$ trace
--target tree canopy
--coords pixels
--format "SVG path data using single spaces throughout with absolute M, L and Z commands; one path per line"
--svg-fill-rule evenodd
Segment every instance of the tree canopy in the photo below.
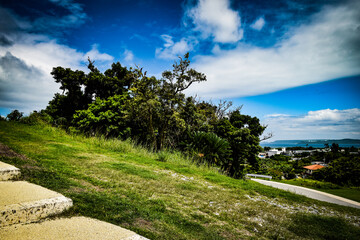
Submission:
M 190 67 L 189 53 L 179 57 L 179 61 L 174 63 L 172 70 L 164 71 L 161 79 L 150 77 L 140 67 L 127 69 L 118 62 L 112 64 L 111 68 L 102 73 L 98 70 L 90 59 L 88 65 L 89 73 L 67 68 L 57 67 L 51 72 L 56 82 L 60 84 L 61 94 L 57 93 L 47 107 L 46 112 L 54 118 L 55 122 L 63 122 L 65 126 L 75 128 L 87 135 L 99 135 L 124 139 L 131 138 L 144 145 L 156 151 L 166 148 L 172 148 L 182 150 L 196 161 L 217 166 L 224 172 L 234 177 L 238 178 L 243 176 L 245 167 L 258 168 L 257 159 L 257 154 L 261 149 L 259 145 L 261 135 L 265 129 L 256 117 L 241 114 L 240 109 L 231 110 L 231 102 L 222 101 L 217 105 L 203 101 L 199 101 L 192 97 L 186 97 L 184 91 L 192 85 L 206 81 L 206 76 Z

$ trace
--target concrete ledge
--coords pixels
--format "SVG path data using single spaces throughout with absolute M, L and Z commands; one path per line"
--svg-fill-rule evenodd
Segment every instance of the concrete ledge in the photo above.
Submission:
M 47 217 L 59 214 L 68 209 L 73 205 L 71 199 L 62 196 L 62 197 L 53 198 L 30 202 L 19 204 L 14 204 L 6 206 L 0 210 L 0 227 L 8 226 L 10 225 L 22 223 L 29 223 L 38 221 Z
M 58 214 L 70 208 L 73 204 L 71 199 L 67 198 L 60 194 L 37 185 L 24 182 L 0 182 L 0 227 L 8 226 L 13 224 L 34 222 L 47 217 Z
M 55 239 L 59 240 L 63 239 L 70 240 L 80 239 L 85 240 L 111 240 L 115 239 L 128 240 L 147 240 L 147 239 L 133 232 L 115 225 L 94 219 L 83 217 L 74 217 L 70 218 L 64 218 L 44 221 L 40 223 L 35 223 L 24 225 L 16 225 L 0 228 L 0 239 L 15 240 L 31 240 L 35 239 L 40 240 Z
M 0 163 L 0 181 L 4 181 L 13 179 L 17 179 L 20 175 L 21 174 L 19 169 L 11 165 L 1 162 Z

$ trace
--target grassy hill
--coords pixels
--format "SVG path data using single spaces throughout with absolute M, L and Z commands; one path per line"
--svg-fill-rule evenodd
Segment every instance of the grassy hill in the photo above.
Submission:
M 129 229 L 151 239 L 276 239 L 280 238 L 291 239 L 357 239 L 360 234 L 360 210 L 326 203 L 265 186 L 250 181 L 238 180 L 219 174 L 217 170 L 194 164 L 179 153 L 164 152 L 157 154 L 135 145 L 128 141 L 108 140 L 68 135 L 64 131 L 45 125 L 25 125 L 18 123 L 0 121 L 0 142 L 26 157 L 16 156 L 0 157 L 0 160 L 14 165 L 21 169 L 23 179 L 59 192 L 74 200 L 74 207 L 64 215 L 83 215 L 106 221 Z

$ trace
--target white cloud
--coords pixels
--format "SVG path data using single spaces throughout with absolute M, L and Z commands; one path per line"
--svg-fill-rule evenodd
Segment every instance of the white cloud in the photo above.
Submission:
M 309 111 L 305 116 L 293 116 L 281 114 L 274 114 L 266 116 L 264 122 L 268 126 L 266 132 L 273 132 L 275 137 L 270 140 L 310 139 L 327 139 L 350 138 L 360 138 L 360 108 L 355 108 L 353 109 L 338 110 L 336 109 L 327 109 L 315 111 Z
M 27 114 L 32 110 L 43 108 L 46 103 L 51 99 L 51 96 L 58 88 L 54 81 L 49 81 L 49 77 L 41 70 L 33 66 L 27 64 L 20 59 L 14 56 L 9 51 L 5 55 L 0 57 L 0 106 L 12 109 L 19 109 Z
M 265 21 L 263 17 L 261 17 L 257 19 L 254 23 L 250 25 L 250 27 L 258 31 L 259 31 L 264 27 L 265 23 Z
M 275 47 L 267 48 L 262 48 L 240 44 L 235 49 L 229 50 L 215 51 L 215 56 L 196 56 L 194 66 L 199 71 L 204 72 L 207 76 L 208 81 L 198 86 L 193 86 L 190 90 L 192 94 L 197 94 L 202 97 L 211 98 L 238 97 L 262 94 L 284 89 L 328 80 L 332 79 L 360 74 L 360 21 L 360 1 L 352 1 L 350 4 L 324 8 L 310 19 L 309 23 L 293 28 Z
M 335 109 L 335 110 L 328 109 L 316 111 L 309 111 L 308 115 L 307 115 L 299 121 L 303 122 L 324 121 L 334 122 L 339 121 L 355 121 L 360 122 L 360 109 L 356 109 L 339 110 Z
M 18 23 L 20 22 L 16 16 L 10 13 L 5 9 L 0 8 L 0 12 L 8 14 L 0 14 L 0 22 L 10 22 L 17 23 L 10 29 L 4 29 L 0 27 L 1 36 L 8 40 L 6 44 L 0 45 L 0 106 L 12 109 L 16 109 L 28 113 L 33 110 L 44 109 L 55 93 L 59 91 L 59 85 L 56 84 L 50 73 L 53 67 L 61 66 L 65 68 L 79 69 L 86 71 L 87 57 L 90 56 L 92 60 L 99 61 L 94 64 L 98 67 L 100 62 L 100 69 L 108 67 L 113 60 L 113 57 L 107 54 L 99 52 L 98 45 L 94 44 L 89 52 L 84 53 L 65 45 L 59 43 L 56 39 L 43 34 L 27 33 Z M 25 24 L 24 26 L 29 27 Z
M 172 46 L 174 45 L 174 41 L 173 41 L 171 36 L 164 34 L 162 35 L 161 36 L 162 40 L 166 43 L 163 44 L 165 45 L 163 46 L 167 48 Z
M 161 37 L 165 43 L 164 44 L 162 48 L 156 48 L 155 54 L 157 58 L 164 59 L 175 59 L 179 56 L 181 56 L 188 52 L 192 50 L 194 45 L 196 45 L 197 41 L 193 38 L 181 38 L 178 42 L 174 42 L 172 37 L 168 35 L 161 35 Z
M 203 38 L 213 37 L 215 42 L 224 43 L 233 43 L 239 41 L 243 36 L 243 31 L 241 28 L 241 19 L 238 13 L 230 8 L 230 4 L 229 0 L 199 0 L 198 4 L 194 7 L 187 10 L 185 16 L 192 20 L 195 27 L 194 30 L 201 32 Z
M 85 62 L 88 58 L 88 57 L 92 60 L 96 60 L 104 62 L 110 62 L 114 60 L 114 57 L 111 56 L 105 53 L 100 53 L 98 49 L 98 44 L 93 44 L 91 50 L 89 52 L 85 53 L 85 55 L 83 59 Z
M 270 115 L 266 115 L 265 118 L 279 118 L 290 117 L 290 115 L 284 114 L 268 114 Z
M 124 60 L 127 62 L 133 62 L 134 58 L 134 56 L 133 52 L 127 49 L 124 51 Z

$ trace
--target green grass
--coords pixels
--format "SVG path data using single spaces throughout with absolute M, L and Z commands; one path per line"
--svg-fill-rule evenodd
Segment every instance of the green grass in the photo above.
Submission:
M 324 182 L 308 179 L 294 179 L 290 180 L 282 180 L 278 182 L 280 182 L 293 185 L 306 187 L 309 188 L 321 191 L 335 195 L 349 199 L 355 201 L 360 202 L 360 188 L 358 187 L 344 187 L 330 183 Z
M 315 239 L 326 239 L 330 236 L 344 236 L 348 239 L 357 239 L 360 233 L 359 227 L 354 225 L 360 221 L 360 210 L 317 201 L 305 197 L 269 187 L 250 181 L 233 179 L 218 173 L 218 169 L 198 166 L 177 152 L 165 151 L 159 154 L 150 152 L 143 147 L 137 146 L 130 141 L 109 140 L 69 135 L 58 129 L 43 125 L 31 126 L 8 122 L 0 121 L 0 141 L 28 158 L 2 157 L 0 160 L 16 166 L 21 169 L 23 179 L 62 193 L 74 201 L 74 207 L 64 215 L 68 216 L 81 215 L 95 218 L 127 228 L 151 239 Z M 317 230 L 307 233 L 313 224 L 316 224 Z M 333 223 L 342 225 L 338 228 L 333 228 Z M 314 214 L 312 209 L 319 213 Z

